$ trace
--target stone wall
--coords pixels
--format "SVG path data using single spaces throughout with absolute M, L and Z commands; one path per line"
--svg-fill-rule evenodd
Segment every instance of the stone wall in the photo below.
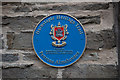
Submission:
M 101 3 L 93 2 L 85 3 L 87 2 L 71 3 L 57 3 L 53 2 L 45 3 L 19 3 L 21 2 L 13 3 L 11 2 L 5 3 L 6 2 L 2 3 L 2 24 L 1 22 L 2 28 L 2 32 L 0 35 L 0 50 L 2 58 L 1 63 L 2 61 L 2 77 L 5 78 L 114 78 L 118 77 L 117 67 L 118 63 L 118 58 L 116 50 L 116 40 L 114 28 L 113 9 L 113 4 L 111 3 Z M 68 67 L 64 68 L 53 68 L 46 65 L 39 60 L 35 54 L 33 50 L 32 43 L 32 34 L 33 30 L 39 21 L 44 17 L 53 13 L 66 13 L 71 15 L 77 18 L 83 25 L 85 29 L 87 38 L 87 44 L 86 49 L 83 56 L 82 57 L 79 61 L 72 65 Z

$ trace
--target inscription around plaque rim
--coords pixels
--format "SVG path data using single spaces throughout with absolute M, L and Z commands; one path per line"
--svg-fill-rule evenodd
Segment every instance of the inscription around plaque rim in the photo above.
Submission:
M 38 24 L 35 29 L 34 29 L 32 38 L 33 48 L 36 54 L 41 61 L 50 66 L 55 67 L 65 67 L 73 64 L 74 63 L 82 56 L 86 46 L 86 37 L 85 32 L 82 25 L 81 24 L 78 20 L 70 15 L 66 14 L 52 14 L 42 19 Z

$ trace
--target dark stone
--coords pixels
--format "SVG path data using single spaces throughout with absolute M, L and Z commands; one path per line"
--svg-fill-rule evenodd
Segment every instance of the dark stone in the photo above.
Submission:
M 7 26 L 8 27 L 14 31 L 18 31 L 17 32 L 21 30 L 25 30 L 29 29 L 33 30 L 38 23 L 44 16 L 42 14 L 41 16 L 36 17 L 28 16 L 23 17 L 25 16 L 19 17 L 21 16 L 17 17 L 5 17 L 7 16 L 2 17 L 2 25 L 3 27 Z
M 64 11 L 71 11 L 84 10 L 94 10 L 107 9 L 109 8 L 109 3 L 84 3 L 80 4 L 76 4 L 70 5 L 66 4 L 62 5 L 57 5 L 42 7 L 40 7 L 36 9 L 35 10 L 51 10 Z M 34 10 L 34 8 L 32 9 Z
M 0 39 L 0 49 L 2 49 L 3 45 L 3 40 Z
M 110 49 L 116 46 L 115 38 L 113 30 L 101 30 L 103 31 L 94 32 L 88 31 L 86 35 L 87 37 L 87 48 L 90 49 L 94 49 L 98 50 L 100 48 Z M 32 31 L 28 31 L 24 32 L 19 33 L 21 34 L 8 33 L 7 36 L 8 42 L 7 40 L 8 48 L 9 49 L 33 49 L 32 44 Z
M 4 40 L 2 39 L 3 35 L 4 34 L 0 34 L 0 49 L 3 49 L 4 47 Z
M 13 46 L 14 34 L 14 32 L 7 32 L 7 41 L 8 49 L 11 49 Z
M 37 67 L 29 67 L 24 69 L 18 68 L 14 68 L 2 69 L 2 78 L 56 78 L 57 76 L 57 70 L 58 72 L 57 68 L 45 67 L 41 68 Z
M 24 57 L 23 55 L 23 60 L 28 61 L 39 60 L 36 54 L 34 52 L 32 53 L 23 53 Z
M 67 4 L 63 3 L 59 4 L 54 2 L 53 3 L 51 2 L 47 3 L 49 2 L 43 2 L 45 3 L 41 2 L 42 3 L 3 3 L 3 6 L 9 5 L 8 4 L 12 6 L 17 6 L 13 8 L 13 11 L 16 12 L 28 12 L 37 11 L 35 10 L 40 11 L 42 10 L 47 11 L 51 10 L 60 11 L 71 11 L 86 10 L 98 10 L 102 9 L 102 10 L 110 8 L 109 7 L 109 3 L 95 3 L 97 2 L 91 3 L 93 2 L 85 3 L 86 2 L 81 3 Z M 43 5 L 45 6 L 42 6 Z
M 0 79 L 2 79 L 2 69 L 0 67 Z
M 8 27 L 14 31 L 20 32 L 18 31 L 22 30 L 26 30 L 29 29 L 33 30 L 41 19 L 46 16 L 42 15 L 40 16 L 34 17 L 30 16 L 22 17 L 8 17 L 6 16 L 2 17 L 3 21 L 2 20 L 2 25 L 3 27 L 7 26 Z M 100 24 L 101 20 L 100 22 L 100 16 L 99 15 L 97 16 L 89 16 L 81 17 L 77 17 L 79 21 L 83 24 Z
M 85 17 L 78 17 L 77 19 L 83 24 L 92 24 L 92 23 L 96 24 L 100 24 L 101 20 L 100 21 L 100 16 L 87 16 Z
M 13 41 L 14 42 L 13 45 L 13 49 L 32 49 L 32 32 L 28 32 L 30 33 L 25 33 L 15 34 L 15 37 Z
M 16 6 L 21 4 L 21 2 L 2 2 L 2 6 L 7 5 L 16 5 Z
M 66 68 L 65 69 L 63 72 L 63 78 L 116 78 L 118 74 L 117 69 L 118 68 L 114 65 L 107 65 L 93 64 L 79 64 L 78 66 L 74 66 Z
M 84 6 L 83 9 L 84 10 L 97 10 L 104 9 L 108 9 L 109 7 L 109 3 L 92 3 L 94 4 L 89 4 Z
M 19 34 L 9 33 L 7 33 L 7 37 L 8 41 L 7 40 L 8 49 L 32 49 L 32 32 L 30 31 L 31 32 L 26 31 L 28 32 L 23 32 Z
M 114 32 L 113 30 L 102 30 L 100 33 L 102 36 L 104 44 L 103 43 L 103 48 L 111 48 L 116 46 L 116 41 L 115 37 Z
M 120 22 L 119 24 L 120 20 L 120 2 L 116 4 L 118 4 L 117 8 L 118 7 L 117 9 L 119 10 L 115 12 L 118 12 L 118 16 L 117 15 L 115 15 L 117 19 L 117 16 L 118 18 L 118 23 L 117 28 L 118 26 L 117 30 L 118 28 L 118 34 L 117 32 L 118 38 L 118 42 L 117 40 L 118 46 L 118 61 L 119 67 L 118 65 L 119 72 L 119 76 L 120 74 Z M 119 77 L 120 80 L 120 76 Z
M 19 60 L 18 54 L 2 54 L 2 62 L 14 62 Z
M 100 48 L 104 48 L 108 49 L 112 48 L 116 46 L 115 37 L 113 30 L 101 30 L 103 31 L 94 32 L 88 31 L 86 35 L 87 37 L 87 48 L 90 49 L 97 49 L 98 50 Z M 91 45 L 91 43 L 92 43 L 92 44 Z

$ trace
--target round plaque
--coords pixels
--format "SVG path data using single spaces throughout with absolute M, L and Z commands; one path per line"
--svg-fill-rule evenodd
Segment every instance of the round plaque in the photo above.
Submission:
M 53 14 L 51 15 L 46 17 L 41 20 L 35 29 L 34 28 L 32 43 L 33 41 L 33 47 L 36 54 L 39 58 L 42 61 L 48 65 L 54 67 L 65 67 L 70 65 L 76 62 L 82 55 L 85 49 L 86 43 L 86 37 L 85 32 L 82 26 L 79 21 L 75 18 L 67 14 Z

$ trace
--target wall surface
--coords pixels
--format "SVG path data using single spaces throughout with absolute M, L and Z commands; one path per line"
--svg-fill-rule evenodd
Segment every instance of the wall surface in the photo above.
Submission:
M 6 2 L 2 3 L 2 23 L 0 23 L 2 26 L 2 33 L 0 33 L 0 55 L 2 56 L 2 60 L 0 62 L 2 62 L 2 77 L 5 78 L 116 78 L 118 75 L 117 69 L 118 61 L 118 55 L 116 51 L 116 41 L 114 24 L 113 11 L 113 4 L 111 3 L 94 3 L 91 2 L 87 3 L 84 2 L 80 3 L 56 3 L 52 2 L 46 3 L 19 3 L 21 2 L 13 3 L 4 3 Z M 87 38 L 87 44 L 86 49 L 83 56 L 82 57 L 79 61 L 72 65 L 68 67 L 64 68 L 53 68 L 46 65 L 39 60 L 35 54 L 33 50 L 32 43 L 32 34 L 33 30 L 39 21 L 44 17 L 53 13 L 66 13 L 71 15 L 77 18 L 83 25 L 85 29 Z

